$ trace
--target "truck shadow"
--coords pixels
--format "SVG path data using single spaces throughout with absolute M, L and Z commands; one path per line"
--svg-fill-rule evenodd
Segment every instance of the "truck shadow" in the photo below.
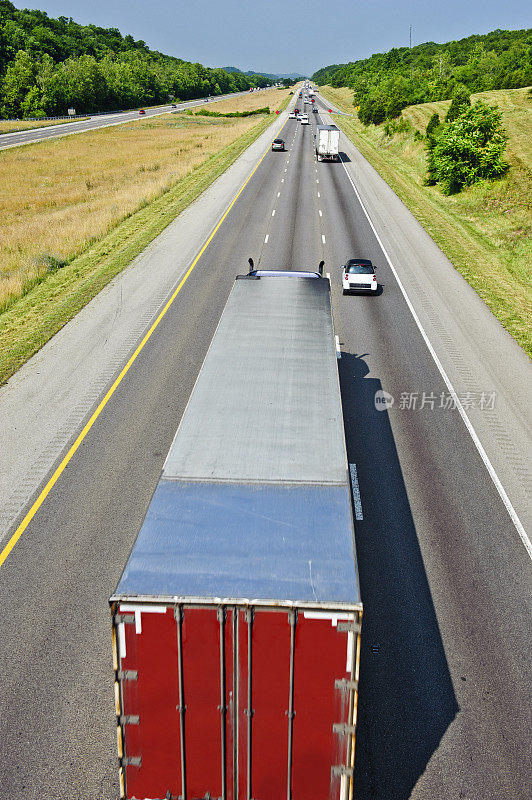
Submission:
M 359 707 L 356 748 L 354 800 L 407 800 L 458 710 L 401 468 L 387 411 L 375 409 L 375 392 L 383 389 L 380 380 L 368 377 L 369 370 L 363 356 L 342 353 L 339 368 L 348 458 L 350 464 L 356 463 L 364 520 L 355 522 L 357 552 L 364 612 L 362 630 Z

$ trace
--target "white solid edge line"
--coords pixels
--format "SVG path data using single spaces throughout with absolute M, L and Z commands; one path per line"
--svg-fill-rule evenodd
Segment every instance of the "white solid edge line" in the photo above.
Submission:
M 474 428 L 461 403 L 455 390 L 428 337 L 385 248 L 378 234 L 358 191 L 345 165 L 344 159 L 340 157 L 343 167 L 368 221 L 397 282 L 415 322 L 452 397 L 468 431 L 485 466 L 530 557 L 532 560 L 532 544 L 511 502 L 486 453 Z

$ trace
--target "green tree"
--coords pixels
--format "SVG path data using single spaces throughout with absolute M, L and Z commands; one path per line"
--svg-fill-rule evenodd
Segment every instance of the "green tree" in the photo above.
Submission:
M 507 137 L 502 126 L 500 112 L 496 106 L 492 107 L 482 101 L 478 101 L 472 106 L 467 107 L 452 121 L 441 125 L 428 149 L 428 183 L 440 183 L 444 194 L 452 194 L 480 180 L 500 177 L 508 168 L 502 157 L 506 144 Z
M 27 52 L 19 49 L 13 62 L 8 65 L 5 76 L 2 82 L 0 90 L 3 101 L 1 112 L 4 117 L 18 117 L 21 113 L 21 104 L 28 93 L 35 83 L 35 63 Z
M 432 141 L 434 136 L 439 128 L 441 124 L 440 119 L 438 113 L 433 113 L 426 127 L 426 133 L 427 140 Z
M 471 105 L 470 95 L 468 89 L 462 84 L 458 84 L 453 93 L 450 106 L 445 117 L 445 122 L 450 122 L 457 118 L 459 114 L 463 112 L 465 108 Z

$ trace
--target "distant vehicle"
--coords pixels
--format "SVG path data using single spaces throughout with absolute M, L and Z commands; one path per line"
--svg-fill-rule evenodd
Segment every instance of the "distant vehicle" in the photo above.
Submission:
M 271 147 L 272 151 L 284 151 L 285 149 L 285 143 L 283 139 L 278 138 L 273 141 Z
M 140 110 L 139 108 L 139 115 L 145 115 L 146 112 L 145 109 L 141 108 Z
M 173 103 L 171 105 L 172 108 L 177 108 L 177 104 Z
M 315 105 L 312 110 L 313 113 L 318 113 L 318 109 Z
M 316 148 L 316 153 L 317 161 L 328 160 L 339 160 L 339 129 L 333 125 L 317 125 Z
M 295 113 L 296 117 L 300 114 L 300 110 L 299 108 L 295 108 L 294 111 L 294 115 Z
M 350 259 L 342 267 L 342 287 L 344 295 L 353 292 L 377 292 L 377 281 L 375 273 L 376 268 L 370 260 L 362 259 Z
M 308 115 L 306 114 L 301 114 L 299 118 L 301 123 L 301 124 L 306 125 L 310 124 L 309 123 Z
M 290 112 L 289 115 L 289 119 L 297 119 L 297 115 L 298 116 L 295 112 Z

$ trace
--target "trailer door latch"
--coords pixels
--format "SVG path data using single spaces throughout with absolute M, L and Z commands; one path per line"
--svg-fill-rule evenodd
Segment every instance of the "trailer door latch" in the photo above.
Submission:
M 140 723 L 140 717 L 137 715 L 121 715 L 120 718 L 120 722 L 122 725 L 126 724 L 139 725 Z

